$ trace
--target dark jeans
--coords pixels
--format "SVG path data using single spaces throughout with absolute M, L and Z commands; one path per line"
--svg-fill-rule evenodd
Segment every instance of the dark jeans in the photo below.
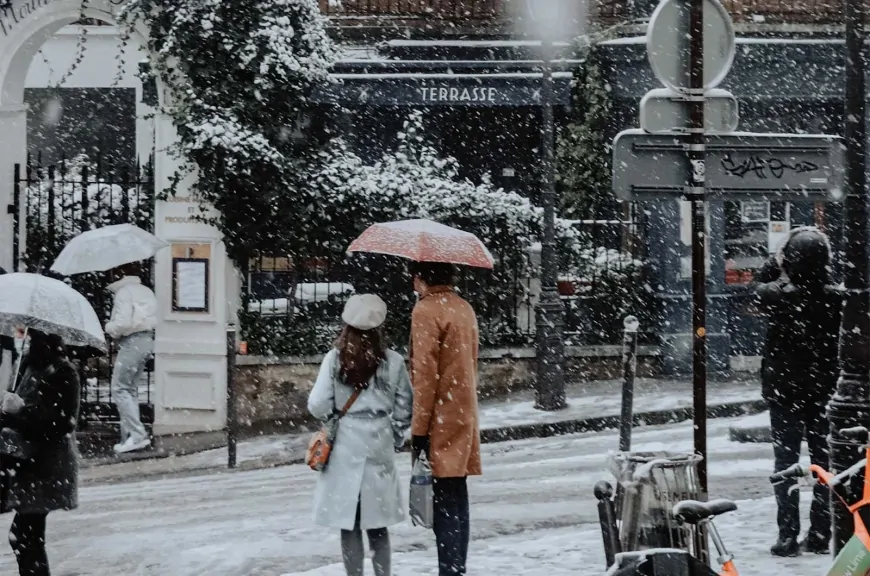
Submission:
M 466 564 L 470 535 L 470 517 L 468 491 L 466 478 L 433 478 L 434 531 L 438 550 L 439 576 L 461 576 L 466 574 Z
M 802 441 L 805 431 L 812 464 L 829 468 L 829 448 L 827 439 L 829 427 L 825 412 L 828 399 L 823 398 L 792 405 L 775 401 L 769 402 L 775 463 L 775 471 L 779 472 L 786 469 L 799 461 Z M 799 490 L 791 490 L 796 481 L 790 481 L 774 486 L 778 509 L 777 519 L 780 538 L 797 538 L 800 531 L 799 500 Z M 810 534 L 825 541 L 829 541 L 831 534 L 831 522 L 829 505 L 830 493 L 828 488 L 819 483 L 814 486 L 810 515 Z
M 45 535 L 47 514 L 26 514 L 16 513 L 12 523 L 9 535 L 9 541 L 18 563 L 20 576 L 50 576 L 49 566 L 45 546 Z

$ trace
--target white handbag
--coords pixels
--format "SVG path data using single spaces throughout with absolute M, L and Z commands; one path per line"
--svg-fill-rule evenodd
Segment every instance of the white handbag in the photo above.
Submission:
M 433 527 L 434 519 L 433 488 L 433 480 L 431 466 L 424 452 L 416 461 L 413 466 L 410 483 L 409 504 L 409 512 L 413 525 L 429 529 Z

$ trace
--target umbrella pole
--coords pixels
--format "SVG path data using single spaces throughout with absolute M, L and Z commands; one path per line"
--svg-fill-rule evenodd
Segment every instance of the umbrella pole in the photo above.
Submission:
M 24 346 L 22 343 L 22 349 L 16 362 L 16 365 L 13 376 L 10 382 L 7 383 L 6 390 L 9 391 L 13 391 L 17 382 L 24 353 Z M 26 342 L 27 334 L 28 336 L 29 327 L 25 327 L 24 333 L 23 342 Z

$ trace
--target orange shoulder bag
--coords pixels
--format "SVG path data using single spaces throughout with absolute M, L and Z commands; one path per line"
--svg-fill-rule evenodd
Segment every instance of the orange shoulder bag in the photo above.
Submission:
M 339 421 L 349 410 L 358 398 L 363 389 L 356 388 L 339 413 L 328 420 L 321 428 L 311 439 L 306 454 L 306 463 L 313 471 L 322 472 L 327 466 L 332 448 L 335 441 Z

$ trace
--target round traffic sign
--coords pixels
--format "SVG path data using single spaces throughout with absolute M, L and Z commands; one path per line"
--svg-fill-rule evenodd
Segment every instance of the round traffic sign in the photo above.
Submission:
M 662 0 L 650 18 L 647 31 L 647 48 L 649 60 L 653 71 L 658 80 L 666 87 L 679 92 L 686 92 L 690 87 L 689 54 L 689 36 L 690 0 Z M 729 14 L 717 0 L 704 0 L 703 6 L 704 18 L 704 89 L 708 90 L 717 86 L 722 82 L 729 72 L 734 59 L 736 46 L 734 29 Z

